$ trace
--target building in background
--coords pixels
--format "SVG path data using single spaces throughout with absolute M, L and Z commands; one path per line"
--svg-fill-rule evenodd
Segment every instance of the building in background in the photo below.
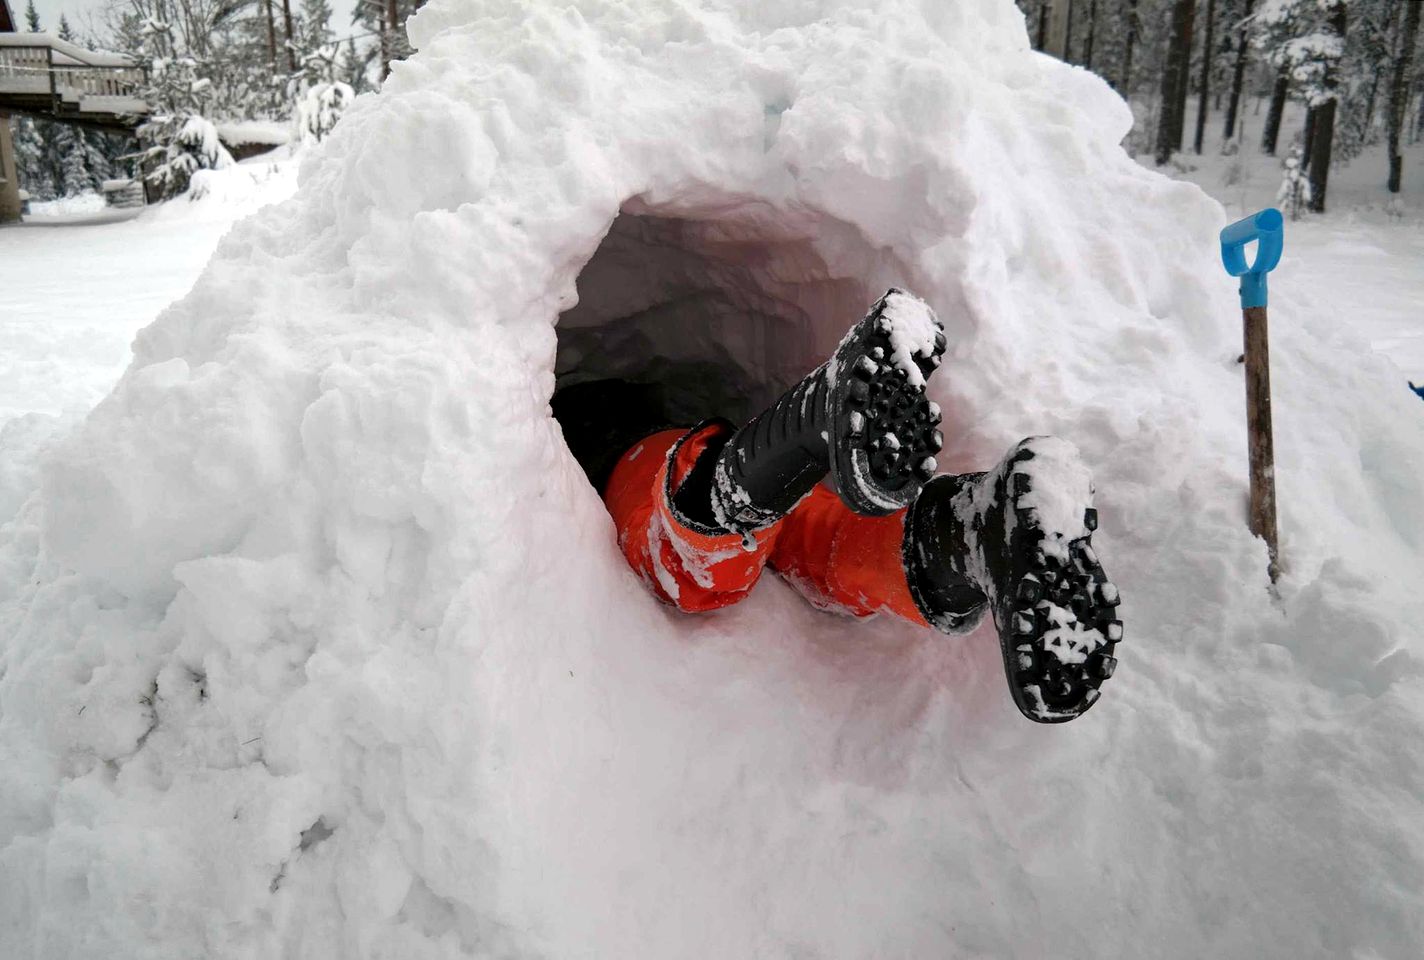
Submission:
M 19 181 L 9 115 L 0 111 L 0 224 L 20 219 L 21 206 L 19 191 Z M 16 33 L 15 18 L 7 0 L 0 0 L 0 33 Z

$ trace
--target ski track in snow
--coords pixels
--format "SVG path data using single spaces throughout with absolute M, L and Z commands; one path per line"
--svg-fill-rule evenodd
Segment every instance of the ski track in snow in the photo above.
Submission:
M 289 957 L 1416 957 L 1424 944 L 1424 679 L 1419 657 L 1424 406 L 1398 384 L 1415 355 L 1409 322 L 1424 297 L 1419 193 L 1393 234 L 1368 212 L 1288 228 L 1287 256 L 1270 283 L 1283 576 L 1276 601 L 1265 590 L 1265 547 L 1247 535 L 1238 313 L 1214 240 L 1229 215 L 1193 187 L 1142 171 L 1118 149 L 1128 113 L 1099 80 L 1032 53 L 1009 0 L 852 5 L 764 2 L 699 14 L 675 3 L 584 3 L 578 16 L 536 3 L 432 0 L 410 24 L 419 52 L 304 162 L 298 196 L 233 227 L 190 292 L 172 308 L 222 225 L 176 203 L 121 225 L 0 231 L 0 330 L 9 364 L 0 404 L 0 711 L 0 956 Z M 806 209 L 828 217 L 817 255 L 842 270 L 838 240 L 853 232 L 889 259 L 862 268 L 870 300 L 898 282 L 933 304 L 951 343 L 931 390 L 946 412 L 945 470 L 987 469 L 1020 436 L 1052 433 L 1076 444 L 1095 471 L 1098 555 L 1123 593 L 1121 665 L 1091 713 L 1061 728 L 1025 723 L 1009 701 L 991 628 L 960 638 L 823 614 L 769 576 L 742 606 L 692 619 L 659 606 L 621 561 L 607 516 L 546 417 L 558 315 L 622 202 L 668 216 L 739 219 L 735 237 L 807 230 Z M 105 401 L 74 425 L 117 375 L 135 327 L 134 360 Z M 1424 151 L 1407 156 L 1406 182 L 1420 184 Z M 148 247 L 163 268 L 122 266 Z

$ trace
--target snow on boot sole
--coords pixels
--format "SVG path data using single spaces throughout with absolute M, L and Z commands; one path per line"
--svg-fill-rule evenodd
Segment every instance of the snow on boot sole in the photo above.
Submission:
M 996 495 L 1004 498 L 1013 521 L 1007 533 L 1009 566 L 1002 593 L 992 604 L 1010 690 L 1017 707 L 1030 719 L 1044 723 L 1063 722 L 1081 715 L 1099 699 L 1101 683 L 1112 676 L 1117 662 L 1112 654 L 1122 637 L 1122 624 L 1114 615 L 1120 599 L 1116 587 L 1109 581 L 1090 544 L 1098 513 L 1091 506 L 1091 487 L 1078 491 L 1062 475 L 1075 469 L 1087 475 L 1077 458 L 1049 455 L 1040 460 L 1043 438 L 1037 451 L 1026 441 L 1008 462 L 1009 469 L 996 480 Z
M 925 397 L 925 379 L 939 366 L 946 344 L 942 326 L 926 304 L 906 292 L 893 288 L 873 306 L 867 316 L 848 332 L 827 365 L 830 471 L 838 493 L 849 508 L 863 515 L 886 515 L 909 505 L 938 468 L 935 458 L 943 443 L 940 407 Z

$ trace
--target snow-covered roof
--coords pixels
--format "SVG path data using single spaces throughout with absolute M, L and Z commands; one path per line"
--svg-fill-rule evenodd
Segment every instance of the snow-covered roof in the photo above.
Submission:
M 0 33 L 11 32 L 15 31 L 15 21 L 13 12 L 10 8 L 7 0 L 0 0 Z
M 241 144 L 270 144 L 274 146 L 287 143 L 291 138 L 290 128 L 286 123 L 269 121 L 247 120 L 243 121 L 220 122 L 215 125 L 222 142 L 232 145 Z

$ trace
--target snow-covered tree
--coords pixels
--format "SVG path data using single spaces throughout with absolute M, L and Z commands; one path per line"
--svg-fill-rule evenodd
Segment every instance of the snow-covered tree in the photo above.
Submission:
M 233 160 L 219 141 L 215 126 L 206 114 L 211 94 L 211 80 L 201 75 L 200 64 L 195 58 L 177 53 L 178 39 L 173 28 L 166 22 L 150 19 L 143 24 L 142 42 L 149 79 L 140 93 L 151 109 L 137 129 L 143 178 L 162 196 L 171 197 L 186 190 L 193 173 L 200 169 L 219 168 L 231 164 Z
M 341 63 L 341 74 L 344 81 L 357 95 L 370 89 L 370 83 L 367 73 L 370 61 L 359 52 L 354 37 L 348 37 Z
M 301 51 L 307 53 L 318 48 L 332 45 L 335 40 L 331 25 L 332 9 L 328 0 L 302 0 L 299 36 Z
M 377 58 L 380 65 L 382 80 L 389 74 L 391 63 L 409 56 L 413 51 L 406 36 L 405 27 L 406 20 L 423 4 L 423 0 L 356 0 L 353 20 L 378 37 L 379 43 L 368 51 L 368 57 Z
M 304 142 L 316 142 L 326 137 L 355 96 L 349 85 L 340 81 L 316 83 L 308 88 L 298 106 L 296 121 L 299 138 Z

